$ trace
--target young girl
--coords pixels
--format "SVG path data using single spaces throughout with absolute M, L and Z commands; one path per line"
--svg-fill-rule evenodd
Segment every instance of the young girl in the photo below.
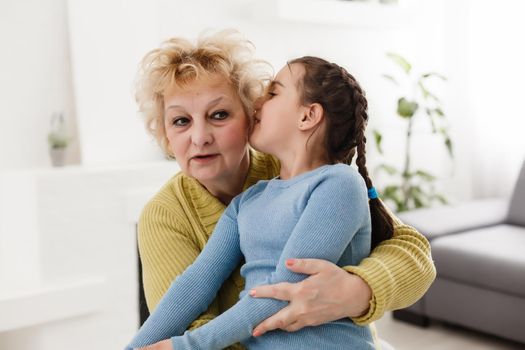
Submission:
M 174 282 L 127 349 L 142 347 L 170 338 L 173 349 L 220 349 L 240 341 L 250 349 L 374 349 L 369 328 L 358 326 L 347 318 L 314 327 L 307 327 L 292 333 L 276 330 L 260 336 L 252 333 L 255 326 L 284 307 L 286 302 L 273 299 L 255 299 L 250 289 L 257 285 L 300 281 L 307 276 L 292 272 L 285 267 L 291 257 L 326 259 L 340 265 L 354 265 L 369 254 L 371 246 L 391 236 L 392 223 L 377 197 L 366 169 L 364 133 L 367 121 L 367 102 L 360 86 L 345 69 L 317 57 L 303 57 L 289 62 L 278 74 L 268 89 L 268 94 L 255 114 L 255 126 L 249 142 L 256 149 L 276 156 L 281 164 L 280 177 L 271 180 L 259 182 L 235 198 L 227 208 L 204 249 L 195 261 Z M 184 332 L 190 322 L 203 312 L 214 298 L 221 285 L 244 257 L 245 263 L 240 271 L 246 283 L 238 303 L 216 318 L 197 329 Z M 359 173 L 349 166 L 356 151 Z

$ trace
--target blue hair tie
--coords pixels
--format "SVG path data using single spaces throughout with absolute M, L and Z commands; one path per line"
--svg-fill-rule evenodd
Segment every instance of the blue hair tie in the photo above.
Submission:
M 368 189 L 368 195 L 369 199 L 374 199 L 378 198 L 378 194 L 375 188 L 376 187 L 370 187 L 372 188 Z

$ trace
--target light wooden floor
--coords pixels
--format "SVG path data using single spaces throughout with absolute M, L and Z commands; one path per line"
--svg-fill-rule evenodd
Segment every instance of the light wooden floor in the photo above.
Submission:
M 387 341 L 394 346 L 396 350 L 461 350 L 469 349 L 482 350 L 525 350 L 525 344 L 520 344 L 461 328 L 449 326 L 436 322 L 432 322 L 429 328 L 423 328 L 398 321 L 393 319 L 389 312 L 380 320 L 375 323 L 379 336 Z

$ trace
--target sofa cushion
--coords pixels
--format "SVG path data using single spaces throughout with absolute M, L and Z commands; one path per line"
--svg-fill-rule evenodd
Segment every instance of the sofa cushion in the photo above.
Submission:
M 419 209 L 401 213 L 397 216 L 406 224 L 414 227 L 431 241 L 440 236 L 494 225 L 503 223 L 507 217 L 508 211 L 508 201 L 503 199 L 481 199 L 456 205 Z
M 508 219 L 507 218 L 508 223 L 516 225 L 525 226 L 525 162 L 524 162 L 519 176 L 514 189 L 509 208 Z
M 525 297 L 525 228 L 512 225 L 499 225 L 495 226 L 437 238 L 432 243 L 432 252 L 439 278 L 445 278 L 459 282 L 503 292 L 514 295 Z

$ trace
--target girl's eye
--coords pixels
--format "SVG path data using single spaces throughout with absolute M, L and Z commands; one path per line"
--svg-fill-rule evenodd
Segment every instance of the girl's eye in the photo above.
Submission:
M 210 117 L 215 120 L 224 120 L 230 115 L 225 111 L 218 111 L 211 114 Z
M 172 124 L 179 127 L 185 126 L 189 123 L 189 119 L 185 117 L 177 117 L 179 118 L 174 118 Z
M 277 95 L 275 92 L 268 92 L 269 99 L 270 98 L 271 98 Z

